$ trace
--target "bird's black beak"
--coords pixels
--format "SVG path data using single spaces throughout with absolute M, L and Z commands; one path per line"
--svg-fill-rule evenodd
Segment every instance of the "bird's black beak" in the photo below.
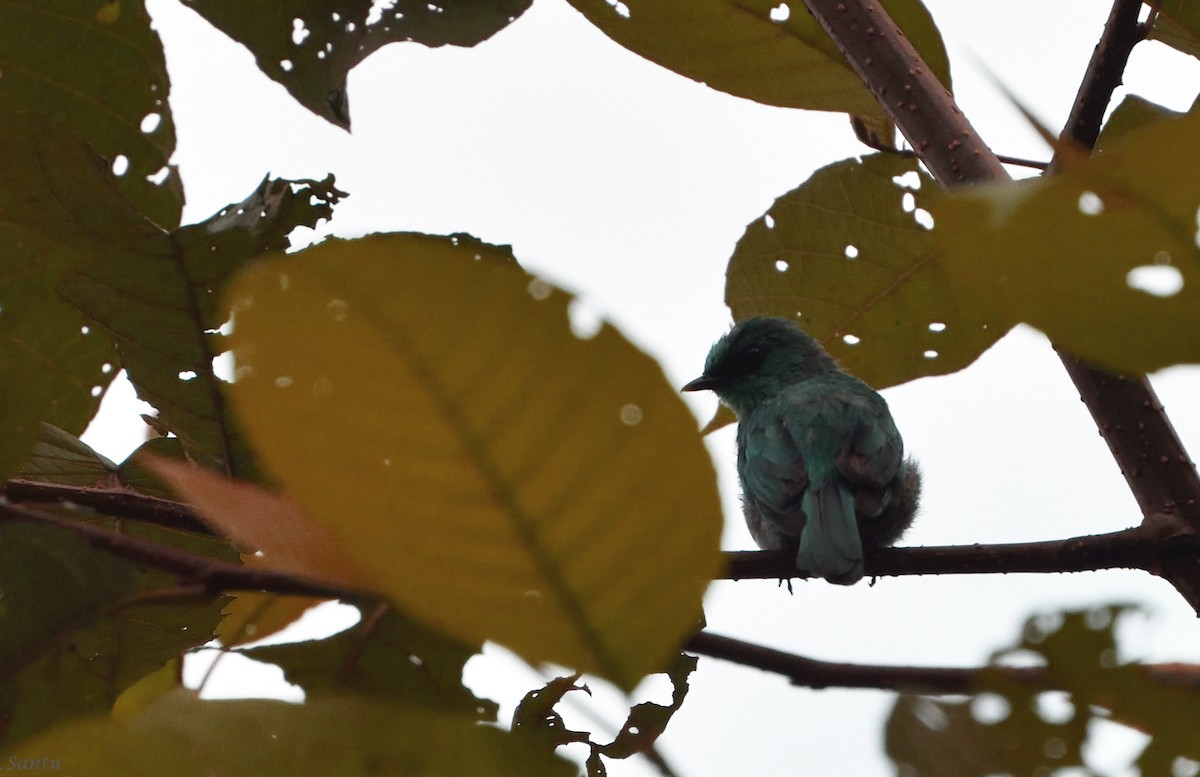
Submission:
M 714 390 L 720 385 L 721 381 L 717 377 L 706 375 L 703 375 L 691 381 L 682 387 L 681 391 L 686 392 L 704 390 Z

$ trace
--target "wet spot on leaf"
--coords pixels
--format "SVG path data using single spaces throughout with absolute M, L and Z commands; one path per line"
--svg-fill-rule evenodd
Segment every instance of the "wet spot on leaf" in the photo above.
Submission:
M 526 290 L 532 298 L 537 301 L 542 301 L 546 299 L 551 295 L 552 287 L 546 281 L 537 278 L 530 280 Z M 477 254 L 476 260 L 480 259 Z

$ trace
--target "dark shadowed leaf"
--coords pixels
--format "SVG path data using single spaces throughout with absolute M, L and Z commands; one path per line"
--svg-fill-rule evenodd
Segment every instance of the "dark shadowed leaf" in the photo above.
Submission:
M 492 36 L 526 11 L 532 0 L 457 0 L 436 4 L 421 0 L 398 0 L 382 5 L 365 0 L 272 0 L 248 4 L 239 0 L 194 0 L 188 4 L 233 39 L 245 45 L 254 55 L 260 70 L 286 87 L 298 102 L 325 120 L 348 129 L 351 121 L 345 80 L 351 69 L 380 47 L 395 42 L 411 41 L 432 47 L 447 45 L 472 46 Z
M 253 648 L 242 651 L 251 658 L 281 666 L 288 681 L 303 688 L 310 699 L 332 694 L 351 692 L 361 695 L 451 710 L 483 720 L 495 720 L 497 704 L 480 699 L 462 685 L 462 673 L 465 663 L 482 648 L 481 644 L 467 645 L 438 634 L 389 608 L 381 614 L 368 613 L 358 625 L 327 639 Z
M 117 465 L 77 438 L 52 425 L 43 423 L 39 425 L 39 432 L 33 452 L 18 473 L 20 478 L 41 482 L 88 487 L 115 484 Z
M 1150 37 L 1194 57 L 1200 56 L 1200 3 L 1195 0 L 1164 0 L 1156 5 L 1158 13 L 1150 33 Z
M 570 0 L 571 4 L 614 41 L 649 60 L 720 91 L 775 106 L 851 113 L 864 117 L 878 129 L 886 125 L 886 115 L 827 34 L 801 3 L 781 3 L 773 0 Z M 949 63 L 939 32 L 925 8 L 916 0 L 887 0 L 882 3 L 943 84 L 950 86 Z
M 646 673 L 661 669 L 697 620 L 701 594 L 722 563 L 718 548 L 721 516 L 710 458 L 695 432 L 694 420 L 658 365 L 607 325 L 588 341 L 573 336 L 566 313 L 572 297 L 521 271 L 508 252 L 463 236 L 444 238 L 396 233 L 328 243 L 247 270 L 231 290 L 237 375 L 233 395 L 257 451 L 288 492 L 333 533 L 372 588 L 387 595 L 405 612 L 468 644 L 493 638 L 533 661 L 551 661 L 600 674 L 629 689 Z
M 1008 330 L 980 311 L 977 301 L 953 288 L 943 272 L 931 231 L 916 220 L 936 185 L 928 176 L 917 174 L 912 161 L 888 155 L 842 161 L 816 171 L 803 185 L 779 198 L 762 218 L 750 224 L 737 246 L 727 270 L 726 300 L 736 321 L 758 314 L 792 318 L 825 345 L 847 370 L 879 389 L 924 376 L 952 372 L 966 367 Z
M 207 642 L 219 617 L 220 597 L 194 596 L 151 602 L 145 598 L 153 592 L 178 585 L 170 576 L 100 552 L 64 529 L 36 525 L 6 524 L 0 527 L 0 589 L 4 593 L 0 625 L 0 741 L 15 742 L 67 717 L 107 710 L 125 689 L 181 654 L 185 649 Z M 228 557 L 228 548 L 216 540 L 129 523 L 125 528 L 132 533 L 194 552 Z
M 52 754 L 66 773 L 72 765 L 85 765 L 87 774 L 96 777 L 169 774 L 178 777 L 291 777 L 310 774 L 325 777 L 357 777 L 368 774 L 426 777 L 453 775 L 467 777 L 567 777 L 576 773 L 573 764 L 537 750 L 526 740 L 496 728 L 477 725 L 472 716 L 459 716 L 426 708 L 388 704 L 359 697 L 324 698 L 297 705 L 271 700 L 204 701 L 183 690 L 160 696 L 141 711 L 127 716 L 99 718 L 65 724 L 25 744 L 29 752 Z
M 56 0 L 52 3 L 0 3 L 0 112 L 17 111 L 42 114 L 79 132 L 104 158 L 104 166 L 118 172 L 117 188 L 148 218 L 165 229 L 178 226 L 184 196 L 179 177 L 168 161 L 175 149 L 175 133 L 168 101 L 169 84 L 161 43 L 141 2 L 121 2 L 117 0 Z
M 226 321 L 216 303 L 225 282 L 238 267 L 260 253 L 288 247 L 287 234 L 297 226 L 313 226 L 331 214 L 332 205 L 342 196 L 331 181 L 265 181 L 242 203 L 231 205 L 204 222 L 168 233 L 149 233 L 150 224 L 137 225 L 135 213 L 126 224 L 113 223 L 94 236 L 94 257 L 64 281 L 59 292 L 115 337 L 124 366 L 140 397 L 157 408 L 161 425 L 179 437 L 197 457 L 215 456 L 228 471 L 246 478 L 256 478 L 257 470 L 223 397 L 225 382 L 215 374 L 213 361 L 224 349 L 223 338 L 216 332 Z M 140 245 L 127 245 L 126 232 L 143 236 Z
M 111 340 L 55 294 L 58 284 L 75 266 L 89 258 L 80 246 L 87 234 L 111 220 L 120 222 L 131 210 L 113 187 L 113 179 L 90 147 L 73 131 L 38 117 L 18 114 L 0 114 L 5 139 L 0 145 L 0 362 L 4 367 L 4 378 L 0 383 L 0 477 L 8 477 L 19 469 L 37 442 L 41 421 L 52 424 L 74 435 L 82 432 L 99 405 L 100 397 L 115 373 L 116 357 Z

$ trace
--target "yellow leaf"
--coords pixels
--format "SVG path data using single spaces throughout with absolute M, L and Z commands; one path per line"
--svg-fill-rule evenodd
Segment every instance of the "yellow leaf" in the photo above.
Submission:
M 1200 113 L 1179 119 L 1148 123 L 1124 133 L 1101 152 L 1052 177 L 999 186 L 975 187 L 939 197 L 930 204 L 936 220 L 934 236 L 943 249 L 939 261 L 953 285 L 970 293 L 1003 320 L 1028 323 L 1042 330 L 1058 345 L 1086 361 L 1122 373 L 1144 373 L 1174 364 L 1200 362 L 1200 251 L 1197 247 L 1197 211 L 1200 206 L 1200 154 L 1194 141 L 1200 133 Z
M 308 610 L 328 600 L 319 598 L 295 596 L 287 596 L 251 591 L 231 593 L 231 600 L 222 611 L 224 618 L 214 630 L 214 635 L 226 648 L 260 640 L 277 633 L 294 623 Z M 253 555 L 246 558 L 248 565 L 253 564 Z
M 534 661 L 552 661 L 602 675 L 627 689 L 665 664 L 697 622 L 702 592 L 722 564 L 718 545 L 721 517 L 712 465 L 685 405 L 655 362 L 606 324 L 588 341 L 572 335 L 566 314 L 570 296 L 520 270 L 507 252 L 469 238 L 397 234 L 330 242 L 246 271 L 234 285 L 236 381 L 232 397 L 256 450 L 281 483 L 344 547 L 371 588 L 387 594 L 401 609 L 446 633 L 471 641 L 492 639 Z
M 856 114 L 882 132 L 887 123 L 887 116 L 826 32 L 801 3 L 763 0 L 570 0 L 571 4 L 610 38 L 649 60 L 720 91 L 769 105 Z M 941 37 L 926 8 L 917 0 L 884 0 L 882 4 L 943 84 L 950 88 L 949 63 Z

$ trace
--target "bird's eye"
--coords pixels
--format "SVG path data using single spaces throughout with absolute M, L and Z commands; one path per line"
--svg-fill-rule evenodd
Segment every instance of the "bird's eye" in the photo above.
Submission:
M 749 348 L 744 352 L 745 356 L 756 359 L 761 357 L 763 353 L 763 349 L 756 346 Z

